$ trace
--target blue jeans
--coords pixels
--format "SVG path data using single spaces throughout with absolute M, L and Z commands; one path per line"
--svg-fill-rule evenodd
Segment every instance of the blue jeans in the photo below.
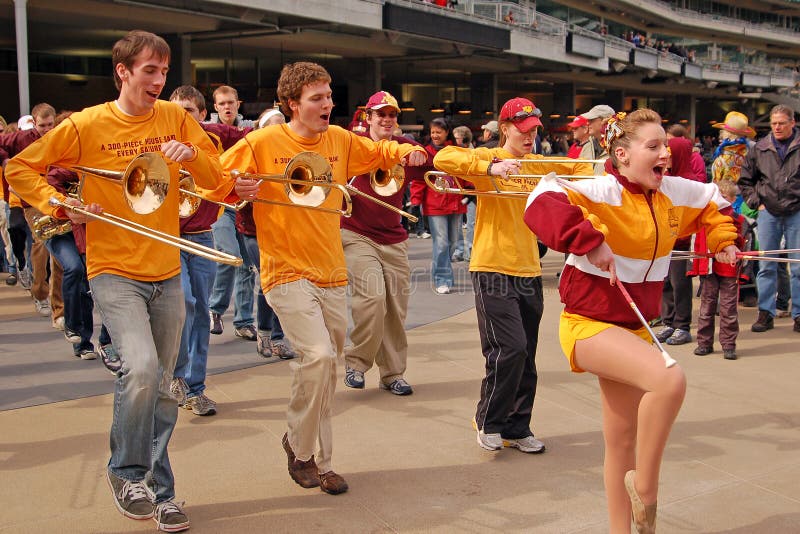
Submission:
M 259 282 L 257 301 L 257 329 L 263 331 L 271 331 L 270 339 L 274 341 L 281 340 L 285 337 L 278 317 L 266 301 L 261 287 Z M 245 246 L 248 261 L 258 270 L 260 269 L 260 255 L 257 240 L 255 236 L 242 235 L 242 240 Z
M 234 304 L 234 317 L 233 324 L 237 328 L 253 324 L 253 307 L 255 275 L 246 259 L 244 264 L 238 267 L 224 264 L 217 264 L 215 278 L 212 292 L 209 302 L 209 308 L 212 312 L 222 315 L 229 306 L 232 294 L 235 289 Z M 216 249 L 230 254 L 244 257 L 244 248 L 241 244 L 239 235 L 235 228 L 235 211 L 226 208 L 218 220 L 212 225 L 213 237 Z
M 428 217 L 433 243 L 433 266 L 432 266 L 434 286 L 438 287 L 444 285 L 452 287 L 454 283 L 454 278 L 451 260 L 452 255 L 458 242 L 458 235 L 461 231 L 461 213 L 446 215 L 432 215 Z
M 73 350 L 76 355 L 82 350 L 94 350 L 91 340 L 93 332 L 93 311 L 94 305 L 86 276 L 85 259 L 78 249 L 75 243 L 73 233 L 69 232 L 52 238 L 44 242 L 47 249 L 62 267 L 63 271 L 62 293 L 64 305 L 64 323 L 66 328 L 79 334 L 82 342 L 73 344 Z M 100 345 L 111 344 L 111 339 L 104 325 L 100 335 Z
M 183 290 L 186 316 L 181 335 L 179 351 L 174 373 L 175 378 L 184 378 L 189 389 L 188 397 L 200 395 L 205 389 L 205 383 L 210 332 L 209 297 L 216 271 L 216 262 L 181 250 L 181 282 Z M 212 231 L 190 234 L 181 234 L 182 238 L 207 247 L 214 247 Z
M 477 202 L 473 201 L 467 204 L 467 224 L 465 240 L 465 245 L 464 260 L 468 262 L 471 258 L 471 255 L 474 238 L 474 229 L 476 217 Z
M 800 248 L 800 212 L 784 216 L 774 216 L 766 210 L 759 211 L 757 229 L 759 245 L 762 250 L 775 250 L 781 248 L 781 238 L 785 237 L 785 248 L 790 249 Z M 759 310 L 766 311 L 775 317 L 776 311 L 777 279 L 777 263 L 764 261 L 759 263 L 759 270 L 757 275 L 758 303 Z M 800 282 L 800 264 L 793 262 L 790 266 L 790 283 L 792 299 L 792 306 L 791 313 L 793 318 L 800 316 Z M 800 254 L 789 252 L 788 257 L 792 259 L 800 259 Z
M 167 447 L 177 419 L 178 408 L 176 400 L 170 395 L 169 389 L 177 356 L 185 311 L 180 276 L 157 282 L 142 282 L 111 274 L 100 274 L 89 281 L 96 304 L 120 354 L 122 366 L 115 383 L 113 418 L 110 436 L 111 454 L 108 467 L 115 476 L 132 481 L 142 481 L 149 470 L 152 474 L 157 504 L 175 497 L 174 480 L 167 451 Z

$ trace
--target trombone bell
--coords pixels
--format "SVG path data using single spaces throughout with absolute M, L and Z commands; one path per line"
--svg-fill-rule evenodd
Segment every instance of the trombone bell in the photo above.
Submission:
M 402 165 L 398 164 L 387 170 L 381 169 L 373 170 L 370 174 L 370 185 L 374 192 L 381 196 L 392 196 L 401 190 L 404 184 L 405 178 L 405 173 Z
M 284 176 L 292 182 L 285 183 L 285 192 L 291 202 L 299 206 L 314 207 L 320 206 L 327 198 L 332 187 L 315 186 L 313 182 L 322 182 L 328 184 L 332 182 L 331 168 L 325 158 L 313 152 L 302 152 L 288 163 Z
M 84 203 L 82 193 L 86 174 L 122 185 L 124 198 L 131 210 L 138 214 L 146 215 L 155 211 L 162 205 L 168 193 L 170 177 L 169 169 L 161 156 L 155 153 L 150 152 L 140 154 L 131 161 L 124 171 L 113 171 L 81 166 L 75 166 L 70 169 L 84 174 L 78 190 L 78 199 Z

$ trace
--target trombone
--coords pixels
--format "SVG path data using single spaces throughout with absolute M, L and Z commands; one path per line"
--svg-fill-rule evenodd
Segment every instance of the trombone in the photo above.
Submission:
M 402 189 L 405 179 L 405 173 L 402 165 L 398 164 L 387 170 L 379 169 L 370 172 L 370 185 L 373 191 L 378 195 L 386 197 L 394 195 Z M 367 194 L 347 183 L 346 188 L 351 193 L 369 200 L 406 218 L 411 222 L 417 223 L 419 218 L 375 197 Z
M 483 191 L 464 188 L 459 181 L 459 178 L 448 174 L 442 171 L 427 171 L 423 178 L 428 187 L 439 193 L 468 195 L 479 196 L 490 196 L 504 198 L 523 198 L 528 196 L 531 191 L 506 191 L 499 188 L 495 180 L 496 176 L 489 176 L 494 190 Z M 510 174 L 505 178 L 516 178 L 528 180 L 530 185 L 534 186 L 547 174 Z M 558 177 L 567 180 L 594 179 L 595 175 L 558 175 Z M 452 186 L 446 177 L 449 177 L 454 181 Z M 546 161 L 550 163 L 551 159 Z M 573 162 L 577 160 L 569 160 Z
M 186 252 L 194 254 L 216 262 L 236 266 L 240 266 L 243 262 L 242 258 L 225 253 L 164 232 L 156 230 L 111 214 L 95 214 L 81 207 L 70 205 L 52 196 L 49 201 L 50 206 L 63 208 L 83 215 L 91 219 L 102 221 L 169 245 L 174 246 Z
M 125 199 L 129 207 L 133 212 L 143 215 L 151 213 L 161 207 L 168 193 L 170 177 L 169 169 L 161 156 L 148 151 L 133 158 L 124 171 L 113 171 L 81 166 L 74 166 L 69 169 L 83 174 L 77 190 L 77 199 L 84 203 L 82 194 L 86 176 L 93 176 L 120 185 Z
M 250 173 L 242 173 L 235 169 L 231 171 L 231 175 L 234 179 L 239 178 L 259 180 L 284 184 L 284 190 L 289 200 L 288 204 L 287 202 L 255 198 L 249 201 L 290 207 L 305 208 L 336 214 L 350 218 L 352 210 L 352 201 L 347 188 L 343 185 L 333 182 L 331 164 L 322 156 L 314 152 L 304 151 L 299 153 L 289 161 L 283 175 L 273 175 Z M 346 208 L 342 209 L 327 208 L 321 207 L 333 189 L 338 189 L 342 193 Z
M 82 194 L 86 176 L 91 175 L 121 185 L 124 197 L 131 210 L 138 214 L 149 214 L 160 208 L 166 197 L 169 186 L 169 170 L 162 157 L 155 153 L 142 153 L 134 158 L 123 171 L 115 171 L 79 166 L 70 167 L 83 175 L 77 193 L 77 200 L 85 204 Z M 133 232 L 216 262 L 237 266 L 242 264 L 242 259 L 193 242 L 140 224 L 111 214 L 95 214 L 81 207 L 71 205 L 52 197 L 49 201 L 50 205 L 79 213 L 91 219 L 102 221 Z

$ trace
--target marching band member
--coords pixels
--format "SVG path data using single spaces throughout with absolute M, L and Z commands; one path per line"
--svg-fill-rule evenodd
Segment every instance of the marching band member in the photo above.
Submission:
M 135 233 L 93 220 L 86 225 L 87 272 L 93 297 L 123 363 L 117 376 L 111 432 L 111 454 L 106 475 L 118 510 L 127 517 L 138 519 L 154 518 L 160 530 L 174 532 L 189 529 L 189 520 L 179 503 L 175 502 L 174 479 L 166 449 L 177 419 L 178 406 L 168 390 L 175 365 L 185 312 L 181 287 L 179 250 L 153 239 L 144 239 Z M 34 143 L 7 164 L 6 175 L 10 184 L 44 213 L 83 224 L 88 217 L 48 204 L 51 196 L 75 207 L 82 203 L 58 193 L 42 177 L 49 165 L 69 168 L 76 165 L 113 170 L 124 168 L 133 157 L 146 152 L 159 152 L 171 164 L 168 193 L 161 208 L 147 215 L 132 214 L 130 220 L 178 237 L 178 163 L 185 167 L 203 188 L 215 190 L 223 174 L 213 145 L 201 127 L 176 104 L 158 100 L 169 68 L 170 50 L 165 40 L 151 33 L 134 30 L 115 43 L 112 53 L 114 80 L 120 92 L 118 99 L 74 113 L 44 138 Z M 104 210 L 118 214 L 131 212 L 117 184 L 87 177 L 83 193 L 88 202 L 87 211 L 96 215 Z M 145 484 L 145 474 L 152 473 L 152 489 Z
M 474 421 L 479 445 L 489 451 L 512 447 L 528 453 L 539 453 L 545 450 L 545 444 L 534 437 L 530 424 L 538 378 L 535 362 L 539 325 L 543 310 L 541 270 L 537 240 L 522 220 L 524 194 L 517 200 L 484 195 L 478 197 L 474 246 L 470 263 L 483 354 L 486 360 L 485 371 Z M 503 191 L 525 192 L 532 190 L 532 181 L 521 178 L 507 178 L 507 174 L 518 174 L 520 169 L 517 159 L 531 160 L 522 167 L 527 172 L 545 173 L 552 170 L 564 174 L 592 174 L 591 166 L 584 163 L 548 163 L 546 158 L 531 153 L 541 113 L 529 99 L 515 98 L 504 103 L 499 116 L 500 142 L 497 148 L 467 149 L 449 146 L 442 149 L 433 160 L 436 168 L 453 176 L 464 176 L 480 190 L 494 190 L 494 183 Z
M 348 490 L 346 480 L 332 470 L 332 405 L 336 379 L 336 359 L 342 354 L 347 326 L 346 313 L 347 270 L 339 232 L 339 217 L 314 210 L 255 202 L 253 209 L 260 255 L 262 287 L 267 301 L 279 317 L 285 333 L 297 353 L 291 396 L 287 414 L 288 430 L 282 440 L 287 456 L 290 476 L 302 487 L 320 487 L 323 492 L 338 494 Z M 410 165 L 420 165 L 427 160 L 423 149 L 390 141 L 375 142 L 329 124 L 333 105 L 329 73 L 317 63 L 300 62 L 283 66 L 277 89 L 282 112 L 291 119 L 289 123 L 264 127 L 249 134 L 222 156 L 223 168 L 244 173 L 283 174 L 288 162 L 301 151 L 314 151 L 326 158 L 331 165 L 333 182 L 344 185 L 349 177 L 380 168 L 386 169 L 402 161 Z M 239 177 L 236 181 L 236 192 L 240 199 L 285 199 L 284 184 Z M 329 206 L 341 196 L 334 193 L 324 203 Z
M 611 158 L 605 163 L 608 175 L 577 183 L 548 178 L 541 181 L 529 197 L 524 221 L 549 248 L 570 253 L 560 284 L 561 298 L 565 305 L 560 324 L 560 342 L 574 372 L 588 371 L 598 376 L 602 401 L 605 448 L 604 474 L 611 533 L 630 532 L 631 511 L 638 533 L 654 533 L 660 464 L 667 439 L 684 397 L 686 385 L 684 373 L 679 366 L 668 367 L 619 289 L 613 287 L 617 280 L 624 282 L 647 321 L 659 315 L 663 281 L 669 266 L 671 251 L 675 240 L 706 227 L 709 247 L 720 262 L 732 264 L 736 261 L 736 230 L 730 218 L 718 211 L 728 205 L 715 186 L 663 175 L 670 155 L 660 116 L 652 110 L 641 109 L 626 115 L 622 112 L 609 119 L 603 142 Z
M 380 387 L 396 395 L 409 395 L 414 391 L 404 378 L 407 359 L 407 344 L 405 322 L 408 305 L 410 281 L 410 269 L 408 261 L 408 232 L 403 228 L 399 215 L 366 199 L 354 196 L 351 218 L 341 218 L 341 237 L 348 268 L 353 326 L 350 336 L 352 344 L 345 348 L 346 375 L 344 381 L 347 387 L 364 389 L 364 373 L 377 363 L 380 373 Z M 366 103 L 366 112 L 369 129 L 363 135 L 375 141 L 388 140 L 422 146 L 405 138 L 393 135 L 400 110 L 396 99 L 389 92 L 377 91 Z M 430 167 L 405 168 L 405 186 L 383 200 L 399 209 L 409 180 L 413 176 L 421 180 L 421 174 Z M 353 178 L 351 185 L 367 195 L 378 196 L 371 187 L 369 173 Z

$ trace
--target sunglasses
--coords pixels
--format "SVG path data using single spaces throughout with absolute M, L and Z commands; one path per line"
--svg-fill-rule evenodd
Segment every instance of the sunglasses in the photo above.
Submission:
M 536 117 L 538 118 L 542 116 L 542 112 L 539 108 L 535 108 L 530 112 L 523 111 L 519 111 L 507 120 L 516 121 L 520 121 L 532 117 Z

